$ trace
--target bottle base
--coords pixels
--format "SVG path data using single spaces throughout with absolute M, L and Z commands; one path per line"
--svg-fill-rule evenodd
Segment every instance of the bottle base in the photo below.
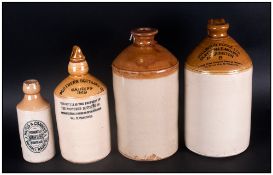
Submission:
M 39 163 L 43 163 L 48 161 L 54 158 L 55 156 L 55 154 L 52 155 L 54 156 L 49 157 L 49 158 L 37 161 L 29 160 L 28 160 L 23 157 L 25 161 L 29 162 L 30 163 L 38 164 Z
M 94 160 L 86 161 L 77 161 L 65 158 L 62 154 L 62 158 L 67 161 L 75 164 L 87 164 L 97 162 L 104 159 L 105 158 L 110 154 L 111 150 L 109 150 L 109 152 L 103 156 Z
M 196 154 L 207 157 L 214 158 L 222 158 L 236 156 L 242 153 L 247 150 L 248 146 L 249 148 L 249 143 L 247 146 L 242 149 L 239 150 L 234 152 L 229 153 L 215 154 L 206 153 L 200 152 L 191 148 L 190 147 L 186 145 L 187 149 Z
M 166 159 L 172 156 L 177 152 L 178 148 L 174 151 L 174 152 L 169 155 L 164 157 L 160 157 L 155 154 L 152 154 L 148 156 L 142 157 L 138 156 L 134 155 L 136 156 L 131 156 L 124 153 L 120 150 L 119 149 L 120 154 L 121 154 L 125 157 L 132 160 L 137 161 L 149 162 L 154 161 L 158 161 Z

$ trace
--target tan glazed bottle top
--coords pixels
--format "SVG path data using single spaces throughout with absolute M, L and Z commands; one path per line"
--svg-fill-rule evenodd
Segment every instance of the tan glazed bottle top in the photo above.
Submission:
M 165 76 L 170 74 L 174 72 L 178 69 L 178 62 L 176 58 L 165 48 L 158 44 L 154 39 L 155 36 L 158 32 L 158 30 L 153 28 L 138 28 L 131 31 L 131 34 L 133 38 L 133 43 L 121 52 L 112 63 L 113 72 L 121 76 L 129 78 L 141 78 L 139 79 L 146 78 L 155 78 Z
M 17 106 L 18 109 L 26 111 L 38 111 L 45 108 L 49 107 L 49 103 L 40 95 L 40 85 L 38 81 L 34 79 L 30 79 L 23 82 L 23 91 L 25 94 L 23 99 Z
M 55 95 L 59 97 L 66 98 L 84 98 L 98 94 L 106 90 L 106 88 L 104 84 L 96 78 L 88 73 L 89 69 L 88 64 L 86 60 L 84 55 L 79 47 L 75 45 L 72 50 L 68 67 L 68 71 L 70 75 L 59 84 L 56 88 L 54 92 Z
M 229 24 L 223 19 L 209 19 L 207 27 L 208 31 L 208 35 L 191 53 L 188 57 L 185 65 L 186 69 L 202 73 L 211 74 L 229 74 L 236 73 L 247 70 L 252 67 L 252 62 L 250 58 L 243 48 L 233 39 L 229 36 L 227 32 L 229 28 Z
M 85 59 L 85 57 L 81 50 L 78 46 L 73 46 L 72 52 L 70 58 L 69 67 L 68 65 L 68 70 L 69 74 L 75 76 L 79 76 L 87 74 L 89 70 L 88 64 Z

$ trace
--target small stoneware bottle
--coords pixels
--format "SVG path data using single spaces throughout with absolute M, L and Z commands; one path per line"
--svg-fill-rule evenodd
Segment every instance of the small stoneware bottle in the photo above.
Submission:
M 23 91 L 25 94 L 23 99 L 17 106 L 17 112 L 19 129 L 23 158 L 27 161 L 33 163 L 38 163 L 47 161 L 54 157 L 55 154 L 54 137 L 52 122 L 50 107 L 50 105 L 40 94 L 40 86 L 38 80 L 31 79 L 24 81 L 23 86 Z
M 113 84 L 115 100 L 118 132 L 118 148 L 121 154 L 130 159 L 142 161 L 154 161 L 166 158 L 174 154 L 178 148 L 178 60 L 168 50 L 158 44 L 154 39 L 155 35 L 158 33 L 158 29 L 148 28 L 139 28 L 131 31 L 133 38 L 133 43 L 120 53 L 113 62 L 112 66 L 113 74 Z
M 60 83 L 56 88 L 54 92 L 55 106 L 56 118 L 59 136 L 59 141 L 62 155 L 64 159 L 74 163 L 88 163 L 100 160 L 104 158 L 109 154 L 111 149 L 110 140 L 109 115 L 108 108 L 107 90 L 104 84 L 93 76 L 88 73 L 89 68 L 85 57 L 78 46 L 74 46 L 71 55 L 68 67 L 69 76 Z
M 246 150 L 249 144 L 250 137 L 251 115 L 252 83 L 252 61 L 246 52 L 242 49 L 238 43 L 227 34 L 229 24 L 223 19 L 212 19 L 208 21 L 208 35 L 193 51 L 188 57 L 185 66 L 185 140 L 187 148 L 198 154 L 211 157 L 224 157 L 238 154 Z

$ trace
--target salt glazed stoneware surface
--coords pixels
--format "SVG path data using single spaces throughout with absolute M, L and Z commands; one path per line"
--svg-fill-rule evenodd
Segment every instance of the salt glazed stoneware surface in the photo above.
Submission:
M 88 73 L 89 69 L 86 59 L 81 50 L 78 46 L 74 46 L 71 55 L 68 67 L 69 76 L 60 83 L 56 88 L 54 92 L 56 118 L 59 136 L 60 147 L 63 158 L 71 162 L 78 163 L 88 163 L 97 161 L 104 158 L 109 154 L 111 149 L 108 103 L 107 90 L 104 84 L 93 76 Z
M 26 161 L 33 163 L 39 163 L 47 161 L 54 157 L 55 153 L 54 135 L 53 131 L 52 120 L 51 116 L 50 105 L 40 94 L 40 85 L 38 81 L 33 79 L 30 79 L 23 82 L 23 92 L 25 93 L 24 97 L 21 102 L 16 106 L 17 110 L 19 131 L 23 156 Z
M 133 39 L 133 43 L 120 53 L 113 62 L 112 66 L 113 74 L 113 83 L 118 131 L 118 148 L 121 154 L 130 159 L 141 161 L 154 161 L 166 158 L 174 154 L 178 148 L 178 61 L 169 51 L 157 43 L 154 39 L 159 30 L 151 28 L 138 28 L 131 31 Z
M 185 141 L 187 148 L 198 154 L 211 157 L 223 157 L 235 155 L 240 153 L 247 149 L 250 138 L 251 116 L 252 82 L 252 73 L 253 69 L 251 60 L 247 53 L 242 49 L 238 43 L 227 34 L 230 25 L 223 19 L 212 19 L 208 21 L 208 35 L 193 51 L 188 57 L 185 66 Z

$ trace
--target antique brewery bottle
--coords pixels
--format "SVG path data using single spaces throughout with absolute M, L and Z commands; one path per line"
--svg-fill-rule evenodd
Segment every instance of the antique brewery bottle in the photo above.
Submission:
M 24 81 L 23 86 L 23 92 L 25 93 L 24 97 L 21 102 L 16 106 L 17 110 L 19 130 L 23 157 L 26 161 L 33 163 L 38 163 L 47 161 L 54 157 L 55 154 L 54 137 L 52 122 L 50 107 L 50 105 L 40 94 L 40 86 L 38 80 L 31 79 Z
M 118 133 L 118 148 L 121 154 L 128 158 L 143 161 L 153 161 L 167 158 L 176 152 L 178 148 L 178 61 L 168 50 L 161 46 L 154 40 L 154 36 L 158 33 L 157 29 L 149 28 L 139 28 L 131 31 L 133 38 L 133 44 L 128 47 L 119 54 L 112 64 L 113 76 L 113 83 L 116 109 Z
M 61 151 L 63 158 L 71 162 L 78 163 L 88 163 L 100 160 L 107 156 L 110 151 L 110 139 L 109 116 L 108 107 L 107 90 L 104 84 L 93 76 L 88 73 L 89 68 L 85 57 L 78 46 L 74 46 L 73 48 L 68 67 L 69 76 L 60 83 L 56 88 L 54 92 L 56 117 Z
M 229 26 L 224 19 L 212 19 L 208 21 L 208 35 L 193 51 L 188 57 L 186 62 L 185 69 L 185 132 L 186 146 L 194 152 L 205 156 L 216 157 L 223 157 L 235 155 L 240 153 L 248 148 L 250 136 L 251 114 L 252 82 L 252 64 L 251 60 L 245 51 L 241 48 L 237 42 L 230 37 L 227 33 Z

